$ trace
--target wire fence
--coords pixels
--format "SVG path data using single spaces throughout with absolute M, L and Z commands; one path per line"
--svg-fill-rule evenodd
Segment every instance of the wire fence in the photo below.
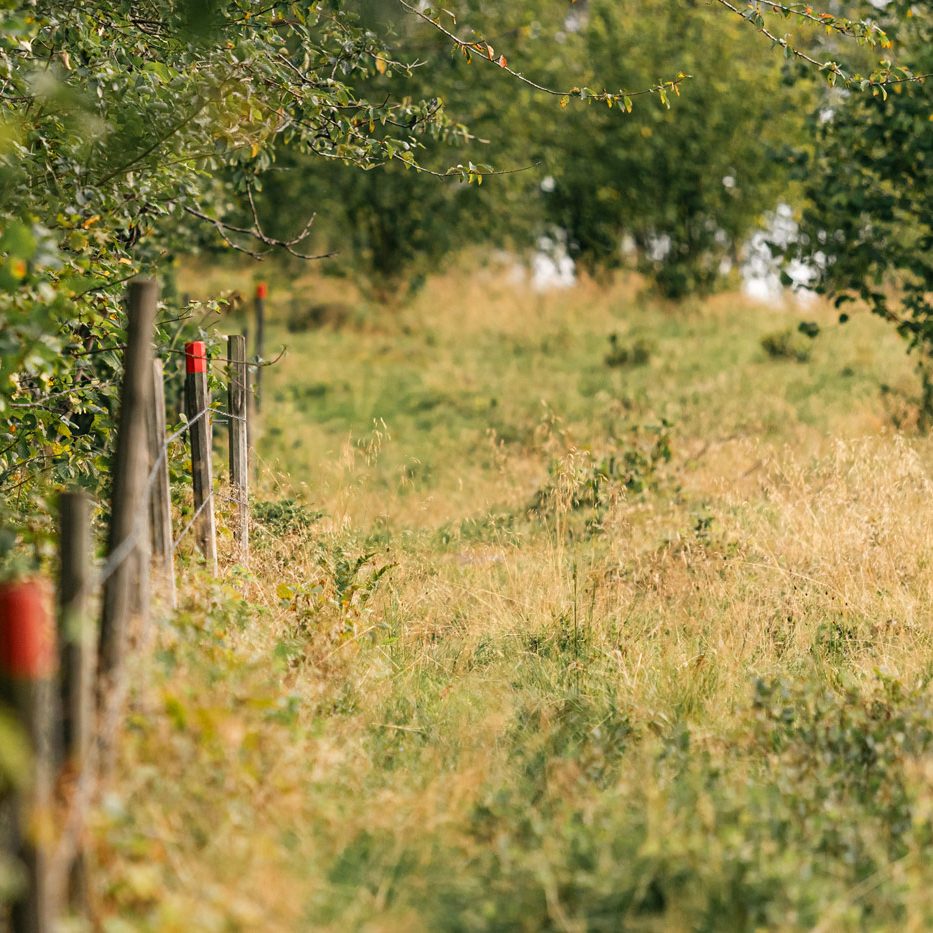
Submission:
M 142 495 L 143 504 L 137 513 L 133 531 L 114 548 L 98 571 L 95 581 L 96 586 L 102 587 L 107 581 L 132 555 L 137 548 L 142 545 L 149 530 L 145 509 L 149 507 L 152 494 L 172 444 L 188 433 L 191 427 L 210 415 L 210 421 L 235 421 L 248 424 L 248 417 L 205 406 L 193 417 L 167 437 L 161 444 L 148 473 Z M 212 489 L 207 498 L 197 507 L 194 515 L 172 542 L 173 553 L 215 497 L 215 493 Z M 238 502 L 240 497 L 219 497 Z
M 9 916 L 12 932 L 55 930 L 66 899 L 81 914 L 88 882 L 82 847 L 86 813 L 95 800 L 111 766 L 127 693 L 124 654 L 131 624 L 148 616 L 151 558 L 158 558 L 170 574 L 173 602 L 175 555 L 184 539 L 200 526 L 197 546 L 217 570 L 214 512 L 215 501 L 228 501 L 238 506 L 234 530 L 240 561 L 248 559 L 248 493 L 250 417 L 249 374 L 267 363 L 248 363 L 245 336 L 229 337 L 227 355 L 209 361 L 203 341 L 185 345 L 187 419 L 171 432 L 167 432 L 161 363 L 154 360 L 152 341 L 156 299 L 154 283 L 137 282 L 130 285 L 128 329 L 110 518 L 110 543 L 108 556 L 94 569 L 89 506 L 82 492 L 62 496 L 59 592 L 61 642 L 56 665 L 41 662 L 39 645 L 55 645 L 55 629 L 42 588 L 29 581 L 0 586 L 0 698 L 9 700 L 33 748 L 31 781 L 13 802 L 9 819 L 0 811 L 0 827 L 6 821 L 15 828 L 10 843 L 25 868 L 27 883 L 13 903 Z M 191 455 L 192 513 L 178 533 L 173 535 L 169 459 L 173 445 L 187 436 Z M 232 495 L 224 495 L 212 478 L 212 424 L 227 423 Z M 219 360 L 228 367 L 228 409 L 210 403 L 208 367 Z M 87 638 L 92 592 L 102 591 L 100 637 Z M 36 835 L 35 826 L 52 824 L 55 831 Z M 183 352 L 160 347 L 160 355 Z M 257 315 L 263 306 L 257 289 Z M 0 928 L 5 919 L 0 905 Z

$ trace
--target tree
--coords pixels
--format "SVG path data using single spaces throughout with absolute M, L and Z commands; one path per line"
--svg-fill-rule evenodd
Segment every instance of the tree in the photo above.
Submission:
M 656 1 L 619 3 L 513 3 L 504 14 L 499 6 L 479 0 L 458 3 L 456 20 L 446 14 L 418 17 L 399 17 L 400 3 L 369 3 L 372 29 L 395 29 L 394 44 L 416 54 L 425 65 L 398 82 L 402 92 L 417 97 L 435 94 L 471 133 L 470 155 L 499 167 L 535 170 L 501 177 L 479 191 L 380 169 L 364 174 L 298 154 L 287 157 L 300 171 L 278 171 L 265 190 L 270 216 L 285 214 L 297 226 L 296 206 L 312 203 L 322 208 L 322 248 L 340 250 L 342 263 L 378 297 L 397 296 L 459 248 L 473 241 L 527 248 L 555 226 L 568 233 L 574 256 L 594 272 L 620 263 L 623 239 L 632 243 L 639 267 L 673 297 L 714 286 L 724 261 L 734 258 L 748 232 L 788 189 L 791 144 L 800 141 L 814 87 L 801 77 L 811 72 L 811 53 L 823 44 L 806 15 L 810 34 L 769 54 L 756 31 L 777 35 L 763 19 L 721 16 L 721 10 Z M 856 74 L 830 62 L 823 68 L 833 81 L 851 82 Z M 432 154 L 440 170 L 458 155 L 455 150 Z M 832 18 L 829 41 L 851 27 Z M 865 42 L 879 38 L 869 25 L 857 27 Z M 791 8 L 775 7 L 785 19 Z M 618 90 L 592 90 L 595 84 Z
M 933 378 L 930 367 L 933 345 L 933 139 L 930 87 L 921 81 L 904 81 L 868 92 L 840 92 L 821 102 L 810 117 L 814 145 L 800 154 L 799 171 L 806 199 L 797 240 L 789 249 L 796 258 L 805 260 L 816 274 L 811 286 L 833 298 L 839 307 L 860 298 L 875 313 L 890 321 L 918 353 L 924 389 L 923 407 L 928 418 L 933 415 Z M 882 12 L 885 29 L 897 46 L 900 57 L 917 75 L 933 73 L 933 25 L 929 0 L 913 3 L 902 0 L 888 4 Z
M 35 497 L 67 479 L 94 486 L 106 479 L 112 404 L 125 322 L 121 301 L 124 282 L 139 272 L 154 271 L 197 223 L 229 246 L 256 254 L 277 247 L 301 256 L 303 237 L 279 241 L 267 234 L 247 206 L 249 220 L 231 226 L 228 213 L 235 198 L 248 205 L 280 142 L 292 141 L 322 160 L 342 160 L 364 165 L 394 160 L 409 165 L 424 138 L 455 139 L 464 135 L 433 101 L 360 98 L 354 87 L 374 75 L 405 70 L 353 16 L 330 4 L 271 3 L 257 13 L 250 0 L 150 2 L 115 0 L 85 4 L 51 0 L 38 6 L 28 3 L 0 8 L 0 313 L 4 322 L 0 332 L 0 482 L 5 506 L 22 516 L 48 513 Z
M 627 237 L 637 265 L 669 298 L 709 290 L 717 280 L 723 261 L 735 256 L 747 236 L 788 187 L 788 143 L 800 139 L 805 89 L 794 62 L 759 48 L 757 37 L 738 20 L 726 21 L 711 7 L 658 0 L 647 2 L 595 0 L 575 39 L 591 69 L 612 85 L 639 86 L 652 74 L 680 67 L 691 76 L 670 106 L 643 107 L 621 118 L 609 108 L 580 110 L 552 124 L 549 167 L 556 183 L 548 199 L 548 217 L 567 232 L 572 256 L 594 271 L 623 263 L 622 240 Z
M 512 240 L 531 242 L 542 221 L 538 191 L 543 135 L 536 127 L 556 102 L 548 98 L 546 109 L 533 91 L 482 61 L 468 60 L 442 33 L 407 13 L 396 3 L 370 3 L 368 28 L 392 32 L 392 45 L 422 64 L 409 74 L 394 76 L 392 86 L 396 96 L 440 100 L 450 118 L 469 131 L 467 146 L 459 140 L 437 142 L 418 156 L 424 172 L 396 163 L 361 171 L 358 166 L 321 160 L 295 146 L 285 147 L 277 154 L 276 170 L 267 175 L 259 202 L 261 215 L 275 220 L 282 235 L 298 228 L 311 205 L 317 212 L 315 248 L 334 254 L 327 267 L 352 276 L 365 293 L 381 302 L 395 302 L 440 268 L 447 258 L 476 242 L 486 247 L 511 245 Z M 498 41 L 508 41 L 509 54 L 532 59 L 535 46 L 551 45 L 550 36 L 541 35 L 542 22 L 562 24 L 567 0 L 512 4 L 505 13 L 494 4 L 472 0 L 459 9 L 461 29 L 499 23 Z M 472 159 L 463 166 L 473 184 L 463 184 L 463 174 L 447 175 L 447 169 L 462 159 L 465 149 Z M 386 84 L 378 74 L 366 86 L 366 95 L 377 96 Z

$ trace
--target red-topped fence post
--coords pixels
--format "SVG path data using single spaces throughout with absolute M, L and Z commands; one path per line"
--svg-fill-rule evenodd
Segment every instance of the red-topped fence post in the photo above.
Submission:
M 12 708 L 29 744 L 31 756 L 27 782 L 19 788 L 13 804 L 15 811 L 13 825 L 14 840 L 25 871 L 25 883 L 11 905 L 12 933 L 45 933 L 54 929 L 55 906 L 50 895 L 50 857 L 53 768 L 58 741 L 55 732 L 56 716 L 53 683 L 56 662 L 55 635 L 47 587 L 37 579 L 0 584 L 0 696 Z
M 207 377 L 207 356 L 204 341 L 194 341 L 186 344 L 186 398 L 190 445 L 195 515 L 195 534 L 199 549 L 212 568 L 214 575 L 218 573 L 216 534 L 212 488 L 210 398 Z

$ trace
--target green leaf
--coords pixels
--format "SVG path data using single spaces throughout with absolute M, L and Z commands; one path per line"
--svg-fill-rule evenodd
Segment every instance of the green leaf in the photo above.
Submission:
M 4 252 L 13 257 L 26 261 L 31 260 L 35 254 L 37 246 L 37 241 L 30 227 L 21 221 L 15 221 L 9 224 L 0 238 L 0 251 Z

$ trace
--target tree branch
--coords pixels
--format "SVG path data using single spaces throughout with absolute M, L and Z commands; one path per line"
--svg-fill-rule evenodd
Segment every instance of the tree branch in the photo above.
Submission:
M 315 255 L 310 255 L 298 251 L 294 248 L 299 245 L 308 237 L 316 215 L 312 216 L 298 236 L 287 240 L 272 237 L 265 233 L 259 221 L 251 189 L 248 196 L 254 220 L 253 227 L 241 227 L 211 216 L 196 208 L 188 205 L 183 205 L 184 211 L 197 218 L 214 226 L 217 231 L 227 245 L 234 249 L 260 261 L 270 252 L 275 249 L 281 249 L 302 260 L 317 260 L 329 258 L 336 254 L 332 252 Z M 249 237 L 265 245 L 266 249 L 252 250 L 236 242 L 229 236 L 230 232 Z
M 564 98 L 579 96 L 586 100 L 611 103 L 623 101 L 627 98 L 652 94 L 674 88 L 691 76 L 681 73 L 673 80 L 660 83 L 651 87 L 633 91 L 620 90 L 616 92 L 603 91 L 596 93 L 586 93 L 587 89 L 575 87 L 568 90 L 560 90 L 548 87 L 530 79 L 510 66 L 505 56 L 501 54 L 497 59 L 491 45 L 481 40 L 468 41 L 460 38 L 426 13 L 405 0 L 397 0 L 402 7 L 427 23 L 442 34 L 469 58 L 476 53 L 481 60 L 491 62 L 516 79 L 535 90 L 549 95 Z

